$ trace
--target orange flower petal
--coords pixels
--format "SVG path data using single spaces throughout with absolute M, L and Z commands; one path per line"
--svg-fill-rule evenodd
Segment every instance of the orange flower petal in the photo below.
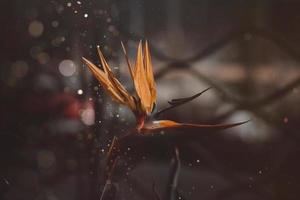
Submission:
M 136 105 L 134 99 L 123 86 L 115 77 L 111 70 L 102 53 L 100 49 L 98 47 L 98 52 L 102 66 L 103 66 L 104 71 L 101 70 L 91 62 L 83 57 L 83 60 L 93 74 L 102 85 L 105 90 L 109 93 L 113 100 L 117 101 L 117 102 L 127 106 L 134 112 L 136 111 Z

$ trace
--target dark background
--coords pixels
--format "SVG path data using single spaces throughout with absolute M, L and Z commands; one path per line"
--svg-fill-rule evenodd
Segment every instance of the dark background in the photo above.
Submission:
M 300 52 L 300 1 L 237 1 L 167 0 L 163 1 L 117 0 L 64 1 L 60 0 L 1 1 L 1 24 L 0 113 L 0 199 L 15 200 L 27 199 L 52 200 L 99 199 L 105 183 L 104 163 L 107 150 L 113 136 L 126 134 L 134 125 L 134 119 L 130 111 L 112 101 L 82 63 L 82 56 L 99 63 L 96 53 L 96 45 L 100 45 L 115 72 L 129 91 L 133 89 L 120 47 L 120 39 L 128 46 L 131 59 L 134 59 L 137 41 L 147 39 L 150 44 L 158 90 L 158 109 L 164 107 L 169 99 L 190 96 L 208 87 L 214 87 L 193 102 L 165 113 L 162 117 L 183 122 L 206 123 L 236 122 L 251 119 L 248 124 L 221 132 L 185 131 L 167 132 L 163 135 L 148 137 L 132 137 L 127 140 L 120 154 L 121 158 L 112 182 L 103 199 L 156 199 L 152 186 L 154 182 L 162 199 L 171 199 L 168 195 L 173 172 L 179 173 L 176 199 L 233 199 L 252 199 L 297 200 L 300 195 L 299 127 L 300 111 L 300 74 L 299 70 Z M 174 170 L 174 147 L 179 149 L 181 169 Z

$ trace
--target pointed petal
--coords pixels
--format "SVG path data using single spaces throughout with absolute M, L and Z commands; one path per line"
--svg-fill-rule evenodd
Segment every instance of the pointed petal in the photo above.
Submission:
M 142 48 L 142 44 L 140 40 L 138 47 L 136 62 L 134 70 L 134 83 L 137 94 L 139 97 L 141 102 L 142 108 L 147 114 L 150 114 L 152 110 L 152 108 L 151 104 L 152 100 L 149 86 L 148 82 L 144 65 Z
M 110 84 L 108 79 L 107 78 L 106 74 L 91 62 L 87 59 L 83 57 L 82 58 L 84 62 L 88 67 L 96 78 L 103 86 L 104 87 L 109 87 L 109 83 Z
M 153 121 L 152 124 L 147 124 L 145 125 L 143 130 L 146 131 L 160 130 L 173 129 L 192 129 L 209 130 L 213 131 L 226 129 L 241 125 L 246 123 L 250 121 L 249 120 L 247 121 L 237 123 L 225 124 L 208 125 L 202 124 L 198 124 L 180 123 L 169 120 L 160 120 L 158 121 Z
M 104 56 L 101 51 L 100 47 L 98 46 L 97 45 L 97 50 L 101 63 L 105 73 L 108 74 L 108 73 L 112 73 L 112 72 Z
M 100 59 L 102 65 L 105 73 L 113 86 L 114 86 L 116 90 L 118 90 L 119 95 L 123 97 L 123 98 L 127 98 L 128 94 L 128 93 L 124 87 L 122 85 L 115 77 L 106 60 L 101 51 L 99 46 L 97 46 L 97 49 Z
M 148 42 L 146 41 L 145 40 L 144 53 L 144 63 L 146 74 L 147 79 L 151 95 L 151 110 L 152 110 L 154 105 L 156 101 L 156 89 L 154 77 L 153 73 L 153 69 L 152 65 L 151 56 L 149 50 Z
M 99 58 L 100 56 L 101 63 L 104 69 L 104 72 L 101 70 L 91 62 L 88 60 L 84 58 L 83 59 L 86 64 L 92 72 L 93 74 L 102 85 L 105 90 L 109 93 L 112 98 L 118 102 L 127 106 L 134 112 L 135 112 L 136 107 L 135 102 L 133 98 L 122 85 L 114 76 L 114 75 L 110 69 L 104 57 L 99 48 L 98 47 Z
M 106 74 L 96 66 L 88 60 L 84 58 L 82 59 L 89 68 L 98 81 L 99 81 L 105 90 L 110 94 L 113 99 L 120 103 L 124 104 L 124 102 L 122 98 L 115 89 L 113 85 L 111 83 Z
M 137 72 L 138 69 L 142 67 L 144 70 L 143 63 L 143 58 L 142 45 L 142 41 L 139 41 L 138 47 L 137 50 L 137 54 L 136 59 L 135 66 L 133 70 L 134 72 L 134 76 L 136 76 Z
M 135 104 L 135 100 L 134 102 L 133 98 L 123 86 L 118 80 L 113 73 L 107 62 L 100 49 L 99 46 L 97 48 L 101 63 L 111 83 L 114 87 L 114 88 L 117 92 L 122 98 L 125 104 L 131 108 L 131 110 L 135 111 L 136 107 Z
M 121 44 L 124 55 L 127 63 L 127 65 L 129 69 L 130 74 L 133 81 L 134 81 L 134 76 L 132 67 L 128 57 L 126 49 L 122 41 L 121 40 Z

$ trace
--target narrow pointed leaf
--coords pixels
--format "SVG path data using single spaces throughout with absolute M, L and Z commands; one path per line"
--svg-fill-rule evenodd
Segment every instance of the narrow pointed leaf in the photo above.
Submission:
M 183 98 L 173 99 L 170 101 L 168 101 L 169 104 L 174 105 L 178 105 L 178 104 L 180 105 L 191 101 L 203 94 L 205 92 L 209 90 L 210 89 L 212 88 L 210 87 L 190 97 Z
M 155 113 L 154 117 L 157 118 L 163 113 L 167 111 L 172 109 L 189 102 L 193 100 L 201 95 L 205 92 L 209 90 L 210 88 L 210 87 L 190 97 L 176 99 L 172 99 L 172 100 L 167 102 L 172 105 L 168 107 L 161 110 L 156 113 Z

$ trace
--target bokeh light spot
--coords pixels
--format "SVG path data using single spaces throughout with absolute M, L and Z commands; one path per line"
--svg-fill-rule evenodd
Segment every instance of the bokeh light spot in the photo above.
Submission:
M 73 75 L 76 71 L 76 67 L 75 63 L 71 60 L 65 60 L 61 61 L 58 68 L 59 68 L 60 73 L 64 76 L 68 77 Z
M 82 95 L 83 94 L 83 90 L 81 89 L 80 88 L 77 92 L 78 95 Z
M 28 30 L 29 34 L 33 37 L 38 37 L 42 35 L 44 30 L 44 26 L 43 23 L 37 20 L 32 21 L 29 25 Z
M 59 22 L 55 20 L 51 22 L 52 27 L 57 28 L 59 26 Z
M 86 108 L 88 109 L 84 109 L 81 114 L 81 119 L 84 124 L 89 126 L 94 124 L 95 122 L 95 112 L 93 108 Z

